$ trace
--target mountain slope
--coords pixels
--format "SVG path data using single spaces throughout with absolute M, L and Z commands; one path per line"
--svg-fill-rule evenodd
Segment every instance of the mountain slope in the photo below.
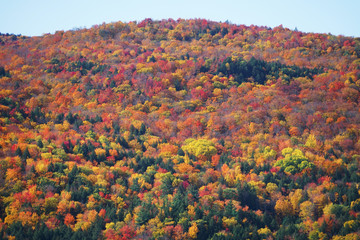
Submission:
M 355 240 L 359 234 L 359 132 L 360 40 L 348 37 L 292 31 L 281 26 L 274 28 L 219 23 L 200 19 L 154 21 L 147 19 L 141 22 L 103 24 L 90 28 L 32 37 L 0 35 L 0 187 L 0 229 L 4 237 L 14 236 L 18 239 L 50 239 L 56 237 L 123 239 L 139 238 L 210 239 L 315 238 L 332 238 L 344 236 Z

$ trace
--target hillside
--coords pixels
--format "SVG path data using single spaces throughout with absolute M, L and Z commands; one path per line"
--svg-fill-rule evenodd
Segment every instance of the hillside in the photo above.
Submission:
M 102 24 L 91 28 L 48 34 L 38 37 L 29 37 L 0 34 L 0 237 L 20 239 L 298 239 L 360 239 L 360 105 L 360 39 L 348 37 L 294 31 L 281 27 L 272 28 L 221 23 L 199 19 L 154 21 L 148 18 L 141 22 Z

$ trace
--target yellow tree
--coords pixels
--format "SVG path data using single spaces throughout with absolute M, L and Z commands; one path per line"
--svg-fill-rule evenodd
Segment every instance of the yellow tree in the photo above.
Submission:
M 198 235 L 199 230 L 197 226 L 196 222 L 193 222 L 190 227 L 189 230 L 188 235 L 189 233 L 189 237 L 192 239 L 196 239 L 197 237 L 197 233 Z

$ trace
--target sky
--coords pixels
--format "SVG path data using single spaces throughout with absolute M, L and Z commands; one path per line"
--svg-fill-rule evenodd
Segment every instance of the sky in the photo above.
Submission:
M 157 20 L 172 18 L 179 19 L 202 18 L 221 22 L 228 21 L 235 24 L 255 25 L 273 27 L 281 25 L 288 28 L 305 32 L 328 33 L 347 36 L 360 37 L 360 0 L 354 0 L 225 0 L 180 0 L 176 1 L 168 0 L 90 0 L 0 0 L 2 10 L 0 16 L 0 32 L 19 34 L 27 36 L 40 36 L 47 33 L 53 33 L 59 30 L 70 30 L 78 28 L 89 28 L 97 24 L 107 23 L 120 21 L 124 22 L 135 21 L 140 21 L 146 18 Z

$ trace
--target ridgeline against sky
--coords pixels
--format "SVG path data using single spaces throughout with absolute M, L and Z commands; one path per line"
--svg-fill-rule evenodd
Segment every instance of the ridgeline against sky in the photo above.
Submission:
M 176 1 L 160 0 L 144 1 L 146 0 L 130 1 L 106 0 L 99 1 L 95 0 L 62 0 L 61 4 L 55 1 L 41 0 L 31 1 L 4 1 L 1 6 L 3 11 L 0 15 L 0 32 L 7 33 L 21 34 L 27 36 L 37 36 L 61 30 L 67 30 L 79 28 L 89 28 L 96 24 L 107 23 L 121 21 L 126 22 L 135 21 L 139 22 L 146 18 L 151 18 L 155 20 L 168 19 L 193 19 L 198 18 L 224 22 L 229 21 L 236 24 L 252 25 L 274 27 L 281 25 L 291 29 L 298 29 L 305 32 L 322 33 L 329 33 L 337 35 L 360 37 L 360 29 L 358 25 L 360 18 L 358 11 L 360 7 L 360 1 L 348 0 L 319 0 L 315 1 L 311 0 L 293 1 L 276 0 L 272 1 L 264 0 L 254 0 L 250 1 L 238 0 L 199 0 L 195 1 L 189 0 Z

